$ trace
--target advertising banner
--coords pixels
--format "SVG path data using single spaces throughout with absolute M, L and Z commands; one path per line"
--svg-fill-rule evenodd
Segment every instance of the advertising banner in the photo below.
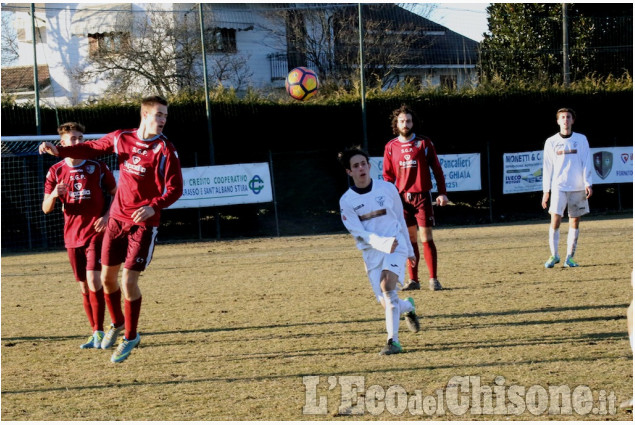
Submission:
M 439 160 L 443 169 L 446 182 L 447 191 L 470 191 L 481 190 L 481 178 L 480 153 L 471 153 L 469 154 L 460 154 L 438 155 Z M 371 177 L 374 179 L 382 179 L 383 157 L 370 157 L 371 171 Z M 432 192 L 437 192 L 436 182 L 431 170 L 432 181 L 433 185 Z
M 539 151 L 516 153 L 503 153 L 503 193 L 506 194 L 542 191 L 542 160 L 543 150 Z M 593 166 L 592 181 L 593 185 L 619 183 L 633 183 L 633 146 L 613 147 L 591 148 Z
M 543 150 L 538 151 L 517 153 L 507 153 L 503 154 L 503 193 L 508 194 L 538 191 L 542 191 Z
M 182 197 L 168 208 L 172 209 L 204 207 L 272 202 L 272 187 L 268 163 L 254 163 L 252 164 L 240 164 L 186 168 L 182 169 L 184 186 Z

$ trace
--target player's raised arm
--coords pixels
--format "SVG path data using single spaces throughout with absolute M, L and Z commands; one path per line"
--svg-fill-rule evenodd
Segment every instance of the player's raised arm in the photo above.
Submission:
M 40 154 L 48 153 L 49 154 L 54 156 L 58 156 L 59 153 L 57 148 L 53 143 L 46 141 L 40 144 L 38 148 Z

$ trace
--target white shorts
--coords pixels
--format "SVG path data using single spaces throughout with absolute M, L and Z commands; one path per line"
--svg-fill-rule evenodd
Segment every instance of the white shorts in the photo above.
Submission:
M 397 239 L 399 243 L 394 253 L 388 254 L 372 249 L 363 251 L 363 257 L 365 262 L 366 272 L 377 300 L 379 303 L 383 298 L 383 293 L 380 286 L 381 280 L 381 274 L 383 270 L 388 270 L 394 273 L 398 276 L 398 282 L 403 283 L 405 275 L 405 266 L 407 258 L 407 247 L 401 237 Z
M 572 191 L 568 192 L 558 191 L 552 191 L 549 210 L 549 213 L 556 214 L 560 216 L 563 216 L 565 208 L 567 208 L 569 217 L 573 218 L 580 217 L 590 212 L 588 200 L 585 191 Z

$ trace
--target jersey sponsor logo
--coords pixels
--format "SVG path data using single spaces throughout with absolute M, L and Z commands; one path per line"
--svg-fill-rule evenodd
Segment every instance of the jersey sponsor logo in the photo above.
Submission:
M 407 162 L 408 161 L 411 159 L 411 156 L 407 154 L 407 155 L 404 156 L 404 158 Z
M 75 182 L 77 183 L 74 183 L 74 187 L 77 191 L 81 190 L 82 186 L 83 185 L 79 182 Z
M 139 142 L 134 143 L 138 146 L 139 146 L 145 149 L 149 148 L 149 146 L 150 145 Z
M 90 199 L 91 197 L 91 190 L 89 189 L 81 189 L 81 185 L 80 183 L 80 188 L 77 188 L 77 183 L 74 187 L 78 190 L 68 192 L 70 200 L 70 202 L 74 202 L 75 200 L 86 199 Z
M 125 169 L 135 174 L 140 175 L 144 175 L 146 171 L 146 168 L 140 165 L 136 164 L 132 164 L 126 160 L 123 165 L 124 165 Z M 137 162 L 139 162 L 139 157 L 135 157 L 133 158 L 137 158 Z
M 69 177 L 69 178 L 71 181 L 78 180 L 86 180 L 86 178 L 84 174 L 79 174 L 73 175 L 72 173 Z
M 360 204 L 362 205 L 359 205 L 353 208 L 354 211 L 358 211 L 357 210 L 362 208 L 366 205 L 364 204 Z
M 132 159 L 134 164 L 136 165 L 142 160 L 139 157 L 135 156 L 133 156 Z
M 387 210 L 385 209 L 380 209 L 382 210 L 378 210 L 370 212 L 370 213 L 359 216 L 360 221 L 364 221 L 383 216 L 387 214 Z
M 558 155 L 576 154 L 578 153 L 577 149 L 563 149 L 561 150 L 557 150 L 556 153 Z
M 411 147 L 407 147 L 409 148 L 403 148 L 401 149 L 401 153 L 405 153 L 414 152 L 414 149 Z
M 413 159 L 411 160 L 399 161 L 399 166 L 403 168 L 413 168 L 417 167 L 417 160 Z

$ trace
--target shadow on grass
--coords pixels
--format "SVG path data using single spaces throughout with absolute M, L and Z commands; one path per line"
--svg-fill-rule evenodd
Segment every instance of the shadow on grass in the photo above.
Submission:
M 256 326 L 208 328 L 146 332 L 142 332 L 144 336 L 161 335 L 209 333 L 266 330 L 274 330 L 288 328 L 325 326 L 330 327 L 337 325 L 384 322 L 384 317 L 362 318 L 347 320 L 297 323 L 271 324 Z M 482 317 L 515 316 L 525 314 L 535 314 L 610 309 L 626 309 L 628 304 L 615 304 L 611 305 L 580 306 L 564 307 L 547 307 L 539 309 L 521 310 L 511 310 L 496 312 L 481 312 L 454 314 L 425 315 L 421 316 L 422 320 L 457 319 L 476 318 Z M 625 315 L 554 319 L 550 320 L 527 320 L 511 322 L 502 322 L 475 324 L 471 323 L 463 326 L 476 329 L 500 326 L 519 326 L 542 325 L 561 323 L 577 323 L 591 321 L 624 320 Z M 84 338 L 86 335 L 71 335 L 67 336 L 29 336 L 1 337 L 3 347 L 12 347 L 21 343 L 52 342 Z M 444 330 L 455 330 L 462 324 L 454 324 L 446 326 L 426 325 L 425 329 Z M 314 333 L 303 333 L 307 337 L 312 337 Z
M 207 383 L 228 383 L 243 382 L 248 383 L 281 379 L 301 379 L 306 376 L 317 375 L 324 375 L 324 372 L 303 372 L 305 373 L 241 377 L 216 377 L 176 380 L 165 380 L 157 382 L 147 382 L 135 380 L 127 383 L 107 383 L 95 385 L 71 386 L 48 388 L 26 389 L 1 391 L 2 395 L 56 392 L 62 392 L 68 394 L 69 391 L 78 391 L 119 388 L 192 384 Z M 573 362 L 587 362 L 592 363 L 601 360 L 622 360 L 625 356 L 607 356 L 583 357 L 565 359 L 561 358 L 543 359 L 530 359 L 519 361 L 497 362 L 463 363 L 459 365 L 455 364 L 414 366 L 403 362 L 392 363 L 392 367 L 365 369 L 338 370 L 337 375 L 349 375 L 356 376 L 383 373 L 395 373 L 429 371 L 463 368 L 489 368 L 493 367 L 530 365 L 535 366 L 541 364 L 560 363 L 564 361 Z M 413 353 L 413 350 L 406 353 Z

